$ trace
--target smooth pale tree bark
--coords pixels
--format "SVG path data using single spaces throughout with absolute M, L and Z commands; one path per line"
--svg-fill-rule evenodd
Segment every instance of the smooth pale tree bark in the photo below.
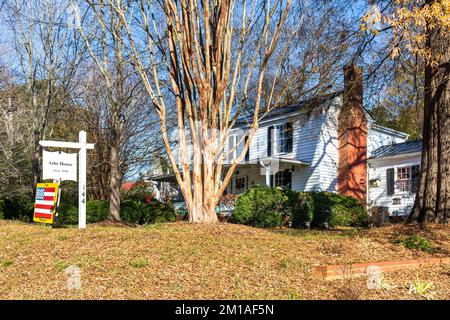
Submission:
M 423 137 L 423 145 L 419 185 L 414 206 L 408 221 L 422 223 L 427 222 L 448 223 L 450 215 L 450 78 L 450 33 L 445 27 L 438 27 L 428 31 L 428 46 L 431 50 L 432 59 L 433 63 L 427 64 L 425 71 L 425 93 Z

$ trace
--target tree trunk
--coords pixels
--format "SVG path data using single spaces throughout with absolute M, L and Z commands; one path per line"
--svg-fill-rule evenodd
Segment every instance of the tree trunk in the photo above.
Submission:
M 39 145 L 40 137 L 41 136 L 36 130 L 34 133 L 34 146 L 32 162 L 33 174 L 33 190 L 33 195 L 36 189 L 36 184 L 40 182 L 41 180 L 41 154 L 42 148 L 40 144 Z
M 427 223 L 425 222 L 447 223 L 450 215 L 450 87 L 449 83 L 450 69 L 450 35 L 445 29 L 439 27 L 430 31 L 427 41 L 432 53 L 432 58 L 438 63 L 426 65 L 425 70 L 425 95 L 423 137 L 423 144 L 419 185 L 414 206 L 409 218 L 409 222 Z
M 120 131 L 118 127 L 120 121 L 114 117 L 113 124 L 113 130 L 111 139 L 110 160 L 110 189 L 109 212 L 109 220 L 116 221 L 121 221 L 120 212 L 120 193 L 122 178 L 120 164 Z
M 189 216 L 190 222 L 207 223 L 214 223 L 218 222 L 217 214 L 215 209 L 217 204 L 215 200 L 215 181 L 213 173 L 214 163 L 214 159 L 209 143 L 198 143 L 193 146 L 193 160 L 194 162 L 192 176 L 192 202 L 188 206 L 190 215 Z

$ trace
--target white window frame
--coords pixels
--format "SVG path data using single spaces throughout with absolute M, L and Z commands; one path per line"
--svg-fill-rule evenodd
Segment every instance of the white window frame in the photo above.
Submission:
M 411 164 L 413 165 L 407 165 L 396 167 L 395 172 L 395 184 L 394 186 L 396 191 L 402 194 L 411 194 L 413 189 L 413 178 L 412 176 L 413 172 L 412 168 L 417 165 L 415 164 Z M 403 178 L 399 179 L 399 174 Z M 399 171 L 405 170 L 405 172 L 401 172 Z
M 287 123 L 290 122 L 292 128 L 293 124 L 291 121 L 286 121 L 286 122 L 273 125 L 272 138 L 271 136 L 272 142 L 271 140 L 272 146 L 272 155 L 279 155 L 288 154 L 292 152 L 292 151 L 281 150 L 281 145 L 286 146 L 286 145 L 285 141 L 288 139 L 286 135 L 286 131 Z M 292 138 L 293 140 L 293 135 Z

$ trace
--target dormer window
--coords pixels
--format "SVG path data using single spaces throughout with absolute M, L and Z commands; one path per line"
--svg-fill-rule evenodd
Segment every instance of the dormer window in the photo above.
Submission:
M 279 154 L 287 153 L 291 153 L 293 149 L 293 137 L 292 122 L 286 122 L 286 123 L 274 126 L 268 127 L 268 156 Z

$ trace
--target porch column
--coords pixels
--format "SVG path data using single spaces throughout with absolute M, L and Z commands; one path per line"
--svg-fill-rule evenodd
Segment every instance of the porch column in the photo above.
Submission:
M 266 170 L 266 175 L 265 173 L 266 179 L 266 186 L 270 187 L 271 183 L 271 170 L 270 166 L 269 166 L 265 168 Z
M 264 172 L 266 179 L 266 186 L 270 187 L 271 182 L 271 178 L 272 168 L 270 162 L 267 166 L 263 163 L 264 162 L 260 160 L 259 162 L 261 166 L 260 174 L 263 174 L 263 172 L 262 168 L 264 168 Z

